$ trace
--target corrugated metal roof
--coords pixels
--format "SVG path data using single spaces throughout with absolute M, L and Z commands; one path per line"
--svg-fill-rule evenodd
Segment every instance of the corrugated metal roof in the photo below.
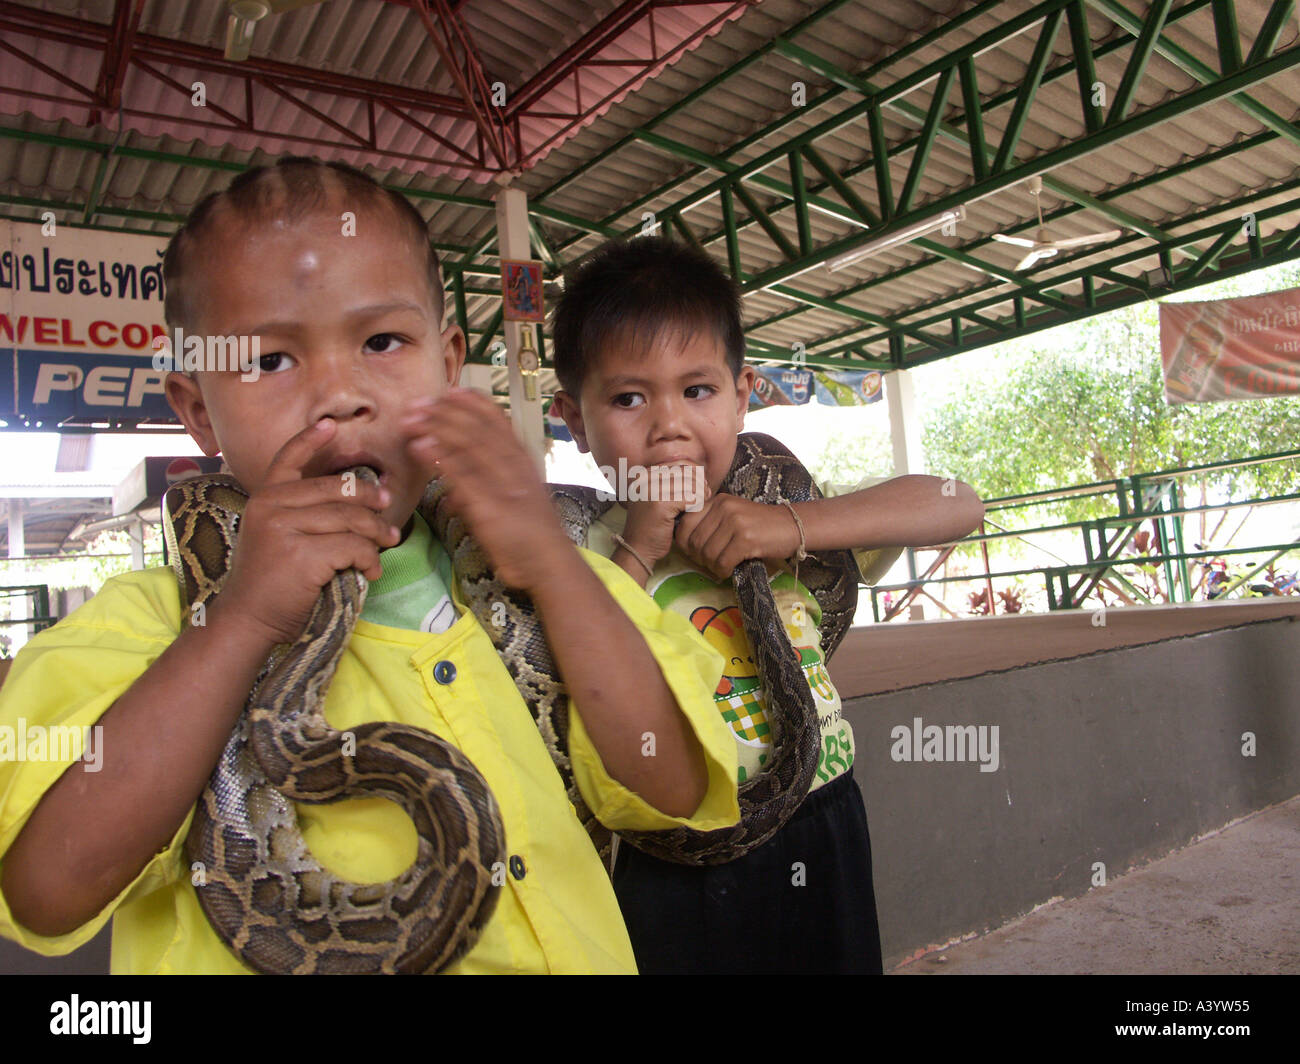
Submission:
M 430 34 L 409 5 L 368 0 L 335 0 L 268 16 L 256 25 L 250 59 L 292 63 L 306 76 L 315 71 L 370 84 L 372 92 L 391 93 L 395 102 L 434 95 L 457 97 L 457 82 Z M 580 102 L 614 104 L 645 78 L 619 62 L 654 53 L 666 63 L 745 10 L 732 0 L 655 10 L 652 42 L 649 20 L 636 21 L 594 53 L 602 65 L 586 66 L 577 84 L 565 78 L 543 93 L 523 115 L 520 130 L 525 152 L 546 151 L 581 128 L 569 120 L 541 116 L 573 109 Z M 258 133 L 241 130 L 245 99 L 239 64 L 223 63 L 230 73 L 210 70 L 201 75 L 209 118 L 201 136 L 204 144 L 278 153 L 311 151 L 312 139 L 337 140 L 337 128 L 365 132 L 371 120 L 367 101 L 350 89 L 325 87 L 292 93 L 307 106 L 302 108 L 277 91 L 271 76 L 252 89 Z M 587 4 L 534 2 L 526 7 L 501 3 L 460 4 L 459 18 L 472 37 L 487 83 L 511 90 L 525 85 L 544 59 L 564 51 L 586 29 L 619 7 L 619 0 Z M 88 25 L 111 26 L 116 6 L 109 0 L 52 0 L 37 7 L 68 20 L 59 39 L 24 37 L 32 64 L 17 64 L 13 88 L 26 93 L 56 94 L 61 76 L 91 87 L 100 75 L 103 53 Z M 128 67 L 122 91 L 132 110 L 129 127 L 147 137 L 174 135 L 183 123 L 199 121 L 189 95 L 193 86 L 183 63 Z M 385 155 L 363 149 L 334 151 L 330 155 L 356 166 L 398 165 L 429 175 L 463 176 L 470 171 L 453 165 L 454 153 L 430 159 L 430 138 L 416 126 L 379 107 L 375 113 L 376 137 Z M 153 37 L 221 51 L 226 37 L 227 6 L 214 0 L 192 0 L 177 4 L 152 0 L 144 5 L 137 31 L 141 45 Z M 0 97 L 0 111 L 15 114 L 21 109 L 46 120 L 84 120 L 87 105 L 49 99 Z M 452 116 L 428 117 L 426 127 L 460 149 L 473 149 L 475 126 Z M 479 184 L 490 180 L 490 172 L 472 175 Z M 596 109 L 582 124 L 593 122 L 602 111 Z

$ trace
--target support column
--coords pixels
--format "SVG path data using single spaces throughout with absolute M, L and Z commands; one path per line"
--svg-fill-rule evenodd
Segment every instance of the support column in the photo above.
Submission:
M 884 375 L 885 394 L 888 406 L 895 475 L 925 473 L 925 462 L 921 439 L 921 424 L 915 410 L 913 382 L 909 370 L 890 371 Z
M 925 463 L 921 438 L 921 423 L 915 408 L 913 381 L 909 371 L 897 370 L 884 374 L 884 384 L 889 416 L 895 476 L 925 473 Z M 916 580 L 918 576 L 915 551 L 909 547 L 906 552 L 910 580 Z M 914 620 L 922 620 L 925 616 L 924 605 L 915 599 L 909 610 L 909 617 Z
M 8 554 L 11 559 L 23 557 L 25 553 L 24 514 L 24 500 L 17 498 L 10 498 L 7 505 L 8 515 Z
M 24 515 L 25 508 L 24 500 L 11 497 L 7 502 L 8 540 L 8 555 L 11 560 L 25 556 Z M 10 656 L 14 657 L 30 637 L 29 625 L 4 625 L 4 629 L 10 638 Z M 33 610 L 33 596 L 22 596 L 9 598 L 11 617 L 31 616 Z M 25 570 L 9 568 L 5 582 L 12 585 L 23 585 L 29 582 Z
M 135 519 L 126 528 L 129 537 L 133 571 L 139 571 L 145 568 L 144 546 L 145 526 L 143 520 L 137 515 Z
M 544 471 L 545 444 L 540 389 L 532 401 L 527 399 L 518 360 L 522 328 L 537 328 L 529 323 L 503 321 L 506 344 L 511 418 L 516 431 L 529 451 L 534 455 L 539 471 Z M 499 255 L 501 259 L 527 260 L 532 258 L 526 196 L 522 190 L 507 188 L 496 194 L 496 215 Z M 536 348 L 541 349 L 540 336 Z

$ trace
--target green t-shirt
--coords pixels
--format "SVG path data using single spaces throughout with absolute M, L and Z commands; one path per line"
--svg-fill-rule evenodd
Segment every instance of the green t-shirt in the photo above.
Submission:
M 453 578 L 450 558 L 419 514 L 413 514 L 411 532 L 402 543 L 381 552 L 380 561 L 383 571 L 380 579 L 370 583 L 361 617 L 367 621 L 386 626 L 431 633 L 440 633 L 453 626 L 458 616 L 450 591 Z

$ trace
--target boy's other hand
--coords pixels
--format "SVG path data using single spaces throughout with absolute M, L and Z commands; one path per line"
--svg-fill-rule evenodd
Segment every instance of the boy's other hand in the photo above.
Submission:
M 703 477 L 678 476 L 675 480 L 669 474 L 671 466 L 653 466 L 648 473 L 659 478 L 656 484 L 658 501 L 624 501 L 628 516 L 623 532 L 623 537 L 649 565 L 653 566 L 668 554 L 672 546 L 677 528 L 678 519 L 693 507 L 698 511 L 706 504 L 709 496 L 709 488 Z M 673 497 L 675 488 L 684 489 L 675 493 L 678 497 Z
M 422 398 L 411 405 L 400 422 L 401 431 L 408 436 L 407 451 L 429 476 L 443 479 L 447 486 L 446 502 L 452 512 L 461 518 L 486 555 L 497 576 L 508 586 L 531 593 L 557 554 L 574 550 L 573 544 L 565 536 L 533 458 L 516 435 L 509 420 L 492 400 L 469 389 L 452 389 L 436 400 Z
M 800 545 L 800 535 L 792 517 L 785 507 L 755 502 L 732 495 L 722 493 L 711 496 L 700 511 L 684 513 L 676 527 L 676 544 L 692 562 L 719 580 L 729 579 L 737 565 L 749 558 L 769 561 L 784 560 L 795 555 Z
M 220 596 L 221 605 L 244 623 L 260 626 L 273 643 L 293 641 L 300 635 L 323 588 L 339 571 L 356 568 L 372 581 L 381 575 L 379 552 L 400 542 L 401 533 L 379 514 L 391 500 L 386 488 L 357 479 L 345 495 L 342 474 L 304 478 L 304 469 L 336 434 L 336 422 L 326 417 L 289 439 L 274 456 L 262 486 L 250 495 L 241 520 L 230 572 Z

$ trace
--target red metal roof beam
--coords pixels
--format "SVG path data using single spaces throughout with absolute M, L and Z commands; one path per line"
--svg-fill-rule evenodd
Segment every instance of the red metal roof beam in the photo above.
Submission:
M 563 128 L 532 149 L 522 160 L 524 169 L 533 166 L 576 128 L 602 114 L 620 98 L 637 87 L 647 78 L 655 76 L 701 40 L 715 32 L 716 28 L 735 17 L 742 10 L 753 5 L 759 0 L 737 0 L 710 21 L 697 27 L 695 31 L 662 54 L 651 60 L 631 61 L 624 65 L 640 68 L 594 103 L 573 113 L 528 111 L 525 117 L 536 118 L 569 119 Z M 669 2 L 659 1 L 655 6 L 722 6 L 714 0 L 710 3 L 698 3 L 693 0 L 676 0 Z M 578 70 L 584 66 L 596 66 L 595 62 L 580 59 L 572 72 L 577 88 Z M 654 25 L 653 8 L 646 13 L 651 31 Z M 514 122 L 519 122 L 519 114 L 515 113 Z
M 547 65 L 512 95 L 506 109 L 507 116 L 513 116 L 536 102 L 632 27 L 659 7 L 672 7 L 719 6 L 720 0 L 678 0 L 672 3 L 665 0 L 627 0 L 591 30 Z M 760 0 L 744 0 L 738 6 L 754 6 Z M 654 55 L 645 65 L 651 65 L 661 57 Z M 651 20 L 652 51 L 658 51 L 653 46 L 654 34 Z
M 242 79 L 257 75 L 276 80 L 280 87 L 331 92 L 365 100 L 396 103 L 459 118 L 471 117 L 465 103 L 457 96 L 436 93 L 255 57 L 242 61 L 226 60 L 220 50 L 158 36 L 136 33 L 131 57 L 151 58 L 159 61 L 181 63 L 200 72 L 211 72 Z M 108 49 L 112 26 L 36 10 L 0 0 L 0 28 L 10 33 L 21 34 L 87 48 Z
M 113 110 L 120 106 L 123 81 L 131 59 L 133 42 L 138 28 L 145 0 L 116 0 L 111 39 L 104 55 L 96 88 L 96 97 L 105 101 L 108 109 Z M 100 124 L 103 117 L 100 108 L 95 108 L 90 113 L 88 125 Z
M 502 170 L 512 169 L 512 162 L 507 149 L 508 135 L 501 109 L 492 106 L 490 89 L 472 39 L 458 17 L 445 0 L 420 0 L 414 7 L 454 81 L 481 137 L 491 149 Z M 430 11 L 430 6 L 436 9 L 439 19 L 435 22 Z M 463 56 L 463 60 L 456 55 L 458 46 Z

